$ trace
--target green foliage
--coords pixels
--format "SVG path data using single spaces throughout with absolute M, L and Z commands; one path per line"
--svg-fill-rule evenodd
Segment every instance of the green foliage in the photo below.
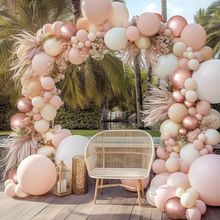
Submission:
M 63 128 L 70 129 L 90 129 L 88 130 L 95 129 L 99 129 L 100 127 L 100 121 L 101 113 L 101 109 L 96 107 L 91 107 L 87 109 L 82 110 L 80 109 L 71 109 L 65 106 L 66 107 L 63 107 L 59 110 L 56 118 L 55 121 L 56 124 L 61 124 Z

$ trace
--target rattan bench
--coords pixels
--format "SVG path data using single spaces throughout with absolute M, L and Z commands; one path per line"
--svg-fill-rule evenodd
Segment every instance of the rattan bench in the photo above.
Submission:
M 134 189 L 134 188 L 120 184 L 103 184 L 103 179 L 136 179 L 137 183 L 136 190 L 137 188 L 139 206 L 141 206 L 141 202 L 140 199 L 141 195 L 144 191 L 142 187 L 141 180 L 148 177 L 150 173 L 151 167 L 154 157 L 154 146 L 153 141 L 150 135 L 146 132 L 139 130 L 107 130 L 109 131 L 104 131 L 97 134 L 91 138 L 86 147 L 85 154 L 85 158 L 89 176 L 96 179 L 96 183 L 94 199 L 94 203 L 96 203 L 97 196 L 99 189 L 116 186 L 122 186 Z

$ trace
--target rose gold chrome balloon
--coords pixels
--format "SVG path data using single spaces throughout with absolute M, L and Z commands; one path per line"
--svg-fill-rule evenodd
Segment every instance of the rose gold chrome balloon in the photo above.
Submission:
M 183 125 L 186 130 L 191 131 L 195 129 L 199 126 L 199 121 L 194 117 L 190 115 L 191 116 L 186 116 L 183 120 Z

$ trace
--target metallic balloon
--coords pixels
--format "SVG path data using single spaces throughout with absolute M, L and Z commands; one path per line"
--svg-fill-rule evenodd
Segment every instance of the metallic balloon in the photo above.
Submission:
M 171 219 L 186 219 L 186 208 L 182 206 L 179 198 L 175 197 L 170 199 L 165 203 L 165 214 Z
M 23 98 L 19 98 L 17 102 L 17 107 L 19 111 L 26 113 L 31 111 L 32 109 L 32 105 L 31 100 L 25 97 L 21 97 Z
M 167 27 L 172 30 L 173 33 L 175 37 L 179 37 L 180 36 L 183 29 L 187 24 L 187 22 L 185 18 L 181 16 L 174 16 L 170 18 L 167 23 Z
M 19 129 L 23 129 L 25 128 L 24 119 L 26 118 L 25 114 L 21 113 L 18 113 L 14 115 L 11 117 L 11 119 L 10 123 L 12 128 Z
M 183 125 L 186 130 L 191 131 L 195 129 L 199 126 L 199 122 L 194 116 L 188 115 L 190 116 L 186 116 L 183 120 Z
M 63 23 L 60 29 L 60 34 L 63 39 L 67 41 L 70 41 L 72 37 L 73 36 L 75 35 L 77 31 L 76 27 L 73 23 L 69 22 L 64 22 L 66 23 Z
M 179 90 L 175 90 L 174 92 L 173 90 L 172 97 L 173 97 L 175 101 L 179 103 L 184 101 L 185 99 L 186 98 L 182 95 L 181 94 Z
M 191 78 L 191 76 L 192 76 L 190 72 L 189 72 L 184 69 L 180 69 L 182 68 L 178 69 L 172 76 L 171 79 L 172 85 L 174 89 L 178 89 L 180 90 L 184 88 L 184 84 L 186 79 Z

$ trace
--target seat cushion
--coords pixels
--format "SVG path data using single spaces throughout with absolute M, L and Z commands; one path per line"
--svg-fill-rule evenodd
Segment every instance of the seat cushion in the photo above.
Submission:
M 89 172 L 89 176 L 93 178 L 100 179 L 142 179 L 147 177 L 148 175 L 148 173 L 146 169 L 132 168 L 95 168 Z

